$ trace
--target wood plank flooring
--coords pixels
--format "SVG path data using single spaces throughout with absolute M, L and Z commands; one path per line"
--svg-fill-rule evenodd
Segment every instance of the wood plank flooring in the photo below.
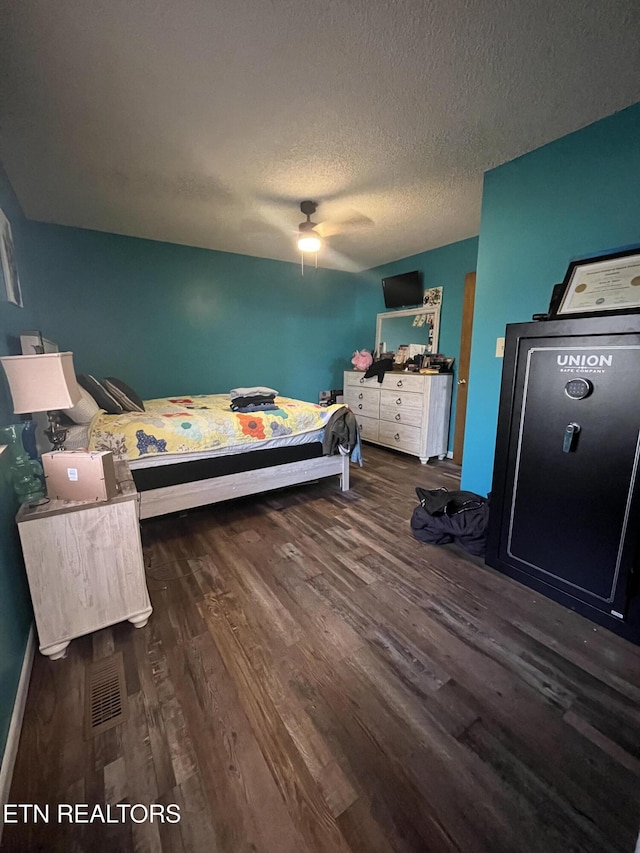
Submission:
M 450 461 L 422 467 L 417 460 L 366 446 L 364 469 L 352 466 L 352 490 L 344 494 L 328 481 L 142 523 L 153 615 L 147 627 L 136 631 L 128 622 L 72 642 L 67 659 L 53 663 L 37 653 L 11 793 L 12 803 L 178 804 L 181 822 L 6 825 L 3 851 L 148 851 L 152 853 L 417 853 L 543 853 L 631 853 L 640 821 L 640 649 L 492 570 L 451 545 L 440 549 L 414 541 L 408 528 L 417 486 L 457 488 L 457 468 Z M 86 664 L 116 651 L 123 652 L 129 708 L 128 721 L 87 741 L 83 740 L 84 674 Z

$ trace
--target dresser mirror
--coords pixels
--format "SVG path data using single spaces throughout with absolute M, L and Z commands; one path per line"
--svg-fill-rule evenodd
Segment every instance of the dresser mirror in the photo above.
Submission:
M 377 314 L 377 318 L 375 351 L 377 356 L 384 352 L 392 352 L 397 353 L 401 346 L 407 346 L 406 357 L 411 359 L 414 355 L 438 352 L 438 346 L 440 311 L 440 305 Z

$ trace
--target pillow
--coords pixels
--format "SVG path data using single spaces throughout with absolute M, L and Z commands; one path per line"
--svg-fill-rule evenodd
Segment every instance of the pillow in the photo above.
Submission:
M 103 382 L 105 387 L 120 404 L 125 411 L 141 412 L 145 411 L 144 404 L 139 395 L 124 382 L 114 377 L 104 377 Z
M 102 386 L 102 384 L 91 375 L 87 374 L 81 374 L 76 377 L 79 385 L 89 392 L 99 407 L 104 410 L 107 414 L 122 414 L 123 408 L 113 395 Z
M 84 387 L 79 386 L 81 397 L 78 403 L 71 408 L 64 410 L 64 414 L 76 424 L 87 425 L 91 422 L 95 414 L 97 414 L 100 408 L 89 392 Z

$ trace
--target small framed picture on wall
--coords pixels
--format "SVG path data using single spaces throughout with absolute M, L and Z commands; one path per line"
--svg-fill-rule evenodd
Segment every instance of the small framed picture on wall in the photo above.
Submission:
M 10 223 L 1 209 L 0 212 L 0 268 L 4 282 L 7 300 L 20 307 L 23 307 L 22 293 L 17 269 L 13 239 Z

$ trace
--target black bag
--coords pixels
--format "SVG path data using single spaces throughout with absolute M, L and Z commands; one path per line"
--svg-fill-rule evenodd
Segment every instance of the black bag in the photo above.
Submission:
M 485 551 L 487 529 L 489 514 L 489 500 L 471 492 L 463 491 L 450 492 L 446 489 L 427 490 L 417 487 L 416 491 L 420 504 L 414 509 L 411 520 L 411 527 L 414 537 L 421 541 L 437 545 L 455 542 L 474 556 L 483 556 Z

